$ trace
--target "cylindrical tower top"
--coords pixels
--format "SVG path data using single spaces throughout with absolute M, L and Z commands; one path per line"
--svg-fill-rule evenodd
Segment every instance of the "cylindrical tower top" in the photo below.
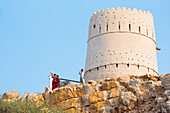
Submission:
M 131 32 L 138 33 L 145 35 L 150 38 L 156 43 L 155 37 L 155 33 L 154 28 L 153 18 L 152 14 L 148 11 L 144 11 L 135 9 L 135 7 L 132 11 L 130 8 L 127 9 L 123 7 L 122 10 L 119 6 L 117 9 L 112 8 L 110 11 L 108 8 L 105 10 L 103 9 L 94 13 L 91 17 L 90 21 L 89 30 L 89 36 L 88 40 L 100 34 L 109 32 L 124 31 L 128 31 L 130 30 Z
M 119 76 L 131 74 L 137 75 L 148 74 L 153 74 L 158 75 L 157 63 L 156 52 L 156 43 L 154 25 L 153 18 L 152 14 L 148 11 L 143 11 L 135 9 L 132 10 L 118 7 L 117 9 L 112 8 L 111 10 L 108 9 L 95 12 L 91 17 L 90 22 L 89 29 L 88 44 L 86 62 L 85 72 L 86 76 L 86 81 L 91 79 L 96 80 L 100 80 L 112 76 L 117 75 Z

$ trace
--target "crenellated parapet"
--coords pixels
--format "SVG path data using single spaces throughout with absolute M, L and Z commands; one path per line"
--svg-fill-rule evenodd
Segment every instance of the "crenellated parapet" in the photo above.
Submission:
M 118 33 L 116 32 L 122 33 L 126 32 L 127 33 L 133 33 L 146 36 L 147 37 L 154 41 L 156 45 L 155 36 L 155 32 L 154 27 L 153 18 L 152 14 L 148 11 L 144 11 L 135 9 L 132 10 L 128 8 L 129 9 L 127 9 L 123 7 L 122 10 L 119 6 L 117 9 L 111 8 L 113 9 L 108 9 L 108 8 L 104 10 L 104 9 L 101 10 L 96 12 L 91 16 L 89 28 L 89 36 L 88 40 L 89 40 L 99 35 L 105 34 L 108 33 Z

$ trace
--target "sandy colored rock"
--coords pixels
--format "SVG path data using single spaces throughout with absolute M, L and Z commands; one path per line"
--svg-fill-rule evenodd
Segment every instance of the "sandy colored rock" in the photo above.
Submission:
M 119 87 L 120 86 L 119 82 L 115 81 L 107 81 L 109 82 L 104 82 L 101 87 L 102 92 L 103 91 L 107 91 L 115 87 Z
M 142 84 L 142 90 L 144 94 L 150 90 L 155 84 L 154 82 L 150 80 L 151 81 L 144 81 Z
M 75 83 L 71 83 L 67 85 L 64 87 L 68 87 L 72 88 L 77 87 L 77 84 Z
M 48 104 L 49 103 L 51 105 L 56 104 L 54 103 L 60 102 L 64 100 L 67 100 L 68 99 L 77 97 L 76 93 L 74 92 L 72 88 L 65 87 L 63 88 L 59 88 L 52 90 L 54 91 L 50 93 L 50 91 L 48 94 L 46 99 Z
M 166 75 L 160 75 L 159 77 L 159 81 L 160 80 Z
M 26 97 L 28 102 L 35 102 L 36 105 L 40 105 L 44 103 L 44 99 L 42 94 L 36 93 L 30 93 L 30 95 L 29 93 L 27 97 Z
M 80 113 L 76 111 L 78 110 L 74 108 L 73 108 L 71 108 L 64 111 L 67 113 Z
M 28 97 L 28 94 L 23 94 L 21 97 L 21 101 L 26 101 Z
M 86 106 L 92 104 L 96 103 L 97 102 L 102 100 L 96 96 L 96 93 L 92 94 L 94 93 L 90 93 L 90 94 L 85 95 L 80 98 L 80 105 Z
M 156 80 L 157 82 L 159 78 L 155 76 L 153 76 L 149 79 L 156 82 Z
M 17 91 L 11 91 L 9 92 L 5 92 L 2 97 L 4 99 L 10 99 L 15 98 L 19 98 L 19 92 Z
M 91 86 L 90 84 L 86 84 L 81 86 L 80 86 L 73 89 L 75 93 L 76 93 L 78 97 L 80 97 L 87 94 L 92 93 L 96 92 L 94 91 L 96 90 L 92 87 Z
M 101 101 L 103 102 L 98 102 L 94 104 L 92 104 L 90 105 L 90 109 L 95 110 L 97 111 L 95 112 L 100 111 L 101 108 L 109 105 L 110 104 L 106 101 Z
M 12 98 L 10 99 L 4 99 L 1 101 L 6 102 L 15 102 L 19 100 L 21 98 Z
M 164 76 L 170 76 L 170 73 L 168 73 Z
M 141 82 L 145 81 L 149 81 L 150 75 L 146 74 L 146 75 L 139 76 L 138 78 Z
M 122 92 L 120 95 L 120 100 L 123 104 L 124 105 L 128 107 L 129 109 L 133 109 L 135 107 L 135 103 L 137 100 L 136 96 L 131 92 Z
M 168 98 L 170 95 L 170 90 L 166 90 L 165 93 L 165 94 Z
M 162 83 L 165 89 L 166 90 L 170 90 L 170 76 L 164 76 L 161 80 Z
M 111 106 L 118 107 L 120 104 L 119 97 L 117 97 L 109 99 L 109 103 Z
M 102 100 L 102 101 L 105 100 L 105 101 L 108 100 L 110 93 L 109 91 L 98 91 L 100 92 L 96 92 L 96 96 Z
M 169 112 L 170 110 L 170 100 L 166 102 L 166 107 Z
M 141 86 L 142 88 L 141 81 L 138 79 L 132 79 L 128 81 L 127 82 L 127 89 L 132 92 L 135 93 L 140 94 L 141 92 Z
M 42 92 L 42 95 L 44 99 L 45 101 L 49 92 Z
M 78 98 L 71 98 L 73 99 L 68 99 L 58 103 L 56 103 L 56 106 L 60 108 L 66 110 L 64 109 L 76 108 L 80 107 L 78 100 Z
M 112 113 L 113 107 L 111 106 L 105 106 L 107 107 L 103 107 L 101 108 L 99 113 Z
M 120 86 L 121 87 L 116 87 L 110 90 L 109 93 L 109 98 L 113 98 L 119 96 L 119 94 L 123 91 L 124 87 Z

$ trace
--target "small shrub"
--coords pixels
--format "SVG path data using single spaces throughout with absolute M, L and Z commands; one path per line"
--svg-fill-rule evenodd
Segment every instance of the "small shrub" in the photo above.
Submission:
M 58 108 L 48 105 L 44 102 L 44 104 L 40 105 L 37 106 L 34 102 L 29 102 L 25 101 L 23 102 L 19 100 L 19 101 L 12 102 L 2 101 L 1 97 L 0 100 L 0 113 L 48 113 L 46 112 L 51 113 L 63 113 L 63 111 L 59 108 Z

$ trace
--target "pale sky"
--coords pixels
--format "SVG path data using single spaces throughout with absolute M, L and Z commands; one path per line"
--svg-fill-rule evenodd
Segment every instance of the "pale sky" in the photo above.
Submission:
M 60 0 L 62 1 L 56 0 L 1 0 L 0 3 L 0 92 L 1 96 L 4 92 L 15 90 L 20 91 L 20 94 L 36 92 L 43 92 L 45 87 L 49 85 L 48 82 L 48 76 L 51 71 L 55 73 L 60 75 L 60 77 L 65 78 L 76 80 L 79 80 L 78 72 L 80 68 L 85 68 L 86 52 L 87 47 L 88 29 L 90 18 L 92 14 L 98 10 L 109 8 L 109 9 L 118 7 L 135 8 L 139 10 L 150 11 L 154 18 L 155 29 L 156 33 L 157 47 L 159 47 L 163 50 L 157 52 L 158 64 L 158 68 L 159 74 L 165 74 L 170 72 L 170 39 L 169 35 L 170 19 L 170 0 Z

